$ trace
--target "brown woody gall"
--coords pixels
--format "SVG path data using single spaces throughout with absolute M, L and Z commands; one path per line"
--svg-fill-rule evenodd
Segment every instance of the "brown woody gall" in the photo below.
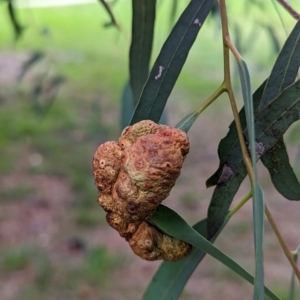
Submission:
M 95 179 L 95 183 L 99 191 L 98 202 L 107 213 L 107 222 L 127 240 L 135 253 L 146 260 L 156 260 L 160 259 L 174 261 L 179 260 L 190 252 L 191 246 L 158 230 L 155 226 L 146 221 L 169 194 L 179 175 L 185 158 L 189 151 L 189 141 L 187 136 L 182 130 L 163 125 L 159 125 L 149 120 L 145 120 L 125 128 L 122 133 L 118 142 L 107 142 L 99 146 L 93 158 L 93 172 Z

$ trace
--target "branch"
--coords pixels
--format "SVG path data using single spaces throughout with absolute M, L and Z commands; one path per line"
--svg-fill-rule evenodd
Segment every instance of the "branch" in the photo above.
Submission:
M 300 14 L 296 11 L 284 0 L 276 0 L 279 4 L 283 6 L 288 13 L 297 20 L 299 20 L 300 18 Z

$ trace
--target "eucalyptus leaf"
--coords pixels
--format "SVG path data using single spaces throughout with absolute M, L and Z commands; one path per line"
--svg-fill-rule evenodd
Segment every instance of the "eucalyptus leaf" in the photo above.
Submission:
M 218 154 L 220 161 L 219 166 L 217 170 L 206 182 L 206 186 L 209 187 L 213 186 L 217 184 L 228 156 L 232 150 L 235 145 L 239 143 L 238 139 L 236 126 L 234 121 L 229 125 L 229 130 L 225 138 L 220 141 L 218 149 Z M 261 99 L 267 80 L 265 80 L 258 89 L 254 92 L 253 97 L 253 108 L 255 112 L 258 112 L 258 109 Z M 239 115 L 242 128 L 245 130 L 247 125 L 246 122 L 245 108 L 243 107 L 240 112 Z
M 122 130 L 127 126 L 129 125 L 131 119 L 135 109 L 132 92 L 131 89 L 129 82 L 125 82 L 127 83 L 124 85 L 121 97 L 121 119 L 120 117 L 121 123 L 120 121 L 121 129 Z M 167 125 L 168 123 L 167 113 L 166 110 L 164 110 L 160 120 L 159 123 Z
M 119 29 L 119 26 L 112 11 L 110 7 L 105 0 L 98 0 L 102 5 L 106 11 L 110 18 L 110 22 L 105 24 L 106 28 L 108 26 L 114 26 Z
M 187 58 L 189 52 L 206 18 L 209 13 L 214 2 L 214 0 L 191 0 L 175 25 L 169 36 L 165 42 L 156 60 L 146 83 L 144 87 L 133 117 L 131 121 L 131 125 L 145 119 L 149 119 L 158 122 L 160 118 L 168 98 L 175 84 L 183 66 Z
M 300 64 L 300 21 L 298 21 L 285 43 L 281 52 L 276 61 L 263 93 L 260 107 L 266 106 L 269 103 L 281 92 L 287 87 L 294 82 L 298 72 Z M 269 172 L 273 183 L 278 192 L 282 194 L 286 198 L 290 200 L 300 200 L 300 184 L 289 162 L 289 159 L 283 139 L 282 139 L 261 157 L 262 162 Z
M 161 230 L 167 234 L 171 236 L 175 237 L 186 242 L 190 244 L 194 247 L 203 251 L 209 254 L 216 259 L 228 267 L 249 282 L 252 283 L 254 282 L 254 277 L 244 269 L 236 262 L 225 254 L 204 237 L 200 234 L 194 229 L 187 224 L 185 220 L 181 218 L 178 214 L 166 206 L 160 205 L 153 216 L 151 217 L 151 221 Z M 273 299 L 281 299 L 271 291 L 267 288 L 266 286 L 264 290 L 266 295 Z M 158 294 L 154 295 L 149 295 L 149 297 L 144 297 L 143 300 L 166 299 L 168 298 L 159 298 Z
M 253 185 L 253 212 L 254 234 L 255 258 L 255 271 L 254 292 L 253 299 L 255 300 L 264 299 L 264 250 L 263 252 L 264 246 L 264 222 L 265 204 L 263 191 L 260 185 L 257 180 L 257 173 L 256 178 Z
M 295 300 L 295 274 L 293 270 L 292 275 L 290 283 L 289 293 L 288 300 Z M 298 257 L 298 255 L 300 251 L 300 244 L 294 252 L 293 250 L 293 258 L 295 262 L 296 263 L 297 263 Z
M 132 0 L 132 34 L 129 58 L 130 79 L 130 83 L 133 95 L 134 104 L 137 104 L 140 95 L 143 87 L 147 79 L 149 72 L 149 65 L 152 49 L 154 31 L 155 17 L 156 5 L 156 1 L 140 0 Z
M 217 170 L 206 182 L 207 187 L 217 185 L 212 197 L 208 212 L 208 237 L 212 237 L 222 222 L 237 190 L 246 175 L 245 167 L 241 166 L 239 170 L 232 170 L 238 163 L 243 164 L 241 157 L 241 152 L 236 148 L 239 148 L 235 122 L 231 122 L 227 136 L 219 142 L 218 153 L 220 160 L 220 164 Z M 276 61 L 269 79 L 262 84 L 253 96 L 253 104 L 256 121 L 261 110 L 265 110 L 265 115 L 269 114 L 270 109 L 269 105 L 276 97 L 283 101 L 283 107 L 288 96 L 277 96 L 285 89 L 294 82 L 296 76 L 299 68 L 300 62 L 299 35 L 300 37 L 300 23 L 299 20 L 286 42 Z M 256 143 L 257 151 L 259 151 L 262 162 L 267 165 L 272 180 L 277 190 L 287 198 L 293 200 L 300 200 L 298 196 L 298 192 L 300 185 L 289 162 L 285 147 L 282 147 L 282 136 L 287 128 L 283 129 L 275 129 L 277 142 L 272 141 L 268 146 L 257 139 Z M 241 125 L 244 130 L 246 127 L 246 120 L 244 108 L 240 112 Z M 231 165 L 230 159 L 236 155 L 241 158 L 236 160 L 237 164 Z M 275 157 L 280 157 L 281 161 L 281 165 L 284 164 L 288 167 L 282 168 L 276 162 Z M 290 112 L 294 111 L 294 123 L 297 119 L 297 111 L 289 108 Z M 293 97 L 297 99 L 297 92 L 293 91 Z M 219 187 L 220 184 L 228 185 L 228 187 Z M 276 148 L 280 149 L 280 153 L 276 153 Z M 273 104 L 272 109 L 278 110 Z M 223 194 L 222 190 L 226 190 L 226 194 Z M 222 177 L 227 178 L 225 183 Z M 262 105 L 262 98 L 265 104 L 266 105 Z M 275 117 L 271 113 L 269 117 Z M 283 176 L 287 179 L 282 181 Z M 288 183 L 293 184 L 292 188 Z M 273 124 L 273 128 L 277 127 Z
M 202 261 L 206 254 L 207 253 L 203 251 L 194 247 L 188 255 L 182 259 L 176 262 L 164 261 L 159 268 L 152 279 L 145 292 L 142 299 L 158 299 L 162 300 L 173 299 L 178 299 L 184 288 L 188 280 L 200 262 Z M 203 219 L 194 225 L 193 229 L 203 236 L 205 237 L 207 232 L 207 220 Z M 226 218 L 220 229 L 210 241 L 213 243 L 227 223 L 230 218 Z
M 22 79 L 31 68 L 35 65 L 42 59 L 43 59 L 45 55 L 43 52 L 39 51 L 34 51 L 29 58 L 29 59 L 24 62 L 21 68 L 21 71 L 19 75 L 18 76 L 18 81 L 21 81 Z
M 266 85 L 261 101 L 260 106 L 260 110 L 270 103 L 274 99 L 280 94 L 283 90 L 294 82 L 299 69 L 300 63 L 300 21 L 298 21 L 295 26 L 285 43 L 274 65 L 269 78 Z
M 260 111 L 256 116 L 255 126 L 256 136 L 256 152 L 259 158 L 277 143 L 292 123 L 296 121 L 300 118 L 300 82 L 298 81 L 286 89 L 275 99 Z M 217 180 L 217 185 L 210 203 L 208 211 L 208 238 L 212 237 L 218 229 L 224 219 L 235 194 L 247 173 L 243 160 L 239 143 L 236 141 L 226 148 L 227 157 L 222 157 L 224 161 L 223 165 L 219 173 L 219 177 L 215 176 L 213 180 Z
M 194 247 L 187 256 L 180 260 L 175 262 L 165 261 L 163 262 L 156 273 L 152 279 L 145 292 L 142 299 L 157 299 L 164 300 L 171 299 L 178 299 L 186 283 L 195 269 L 206 253 Z M 205 219 L 192 226 L 201 235 L 205 236 L 206 232 L 206 219 Z
M 129 123 L 131 119 L 132 115 L 134 111 L 134 104 L 132 92 L 129 82 L 126 82 L 125 87 L 124 85 L 121 97 L 121 130 L 127 126 L 128 126 Z
M 180 121 L 176 126 L 176 128 L 178 128 L 187 133 L 199 115 L 197 112 L 194 112 L 189 114 Z
M 264 273 L 263 256 L 264 234 L 264 199 L 262 189 L 258 182 L 256 162 L 258 153 L 256 151 L 256 143 L 255 145 L 256 136 L 254 126 L 254 114 L 253 103 L 251 93 L 251 88 L 250 77 L 247 65 L 241 58 L 237 60 L 242 90 L 247 125 L 248 137 L 248 141 L 250 145 L 250 152 L 253 170 L 252 188 L 253 192 L 253 217 L 254 235 L 255 257 L 255 270 L 254 293 L 253 299 L 258 300 L 264 300 Z
M 15 2 L 11 0 L 6 2 L 8 2 L 8 14 L 12 25 L 14 30 L 16 39 L 18 39 L 21 35 L 24 29 L 24 28 L 20 23 L 18 17 L 17 18 L 15 7 L 13 2 Z
M 236 194 L 239 188 L 242 181 L 243 181 L 247 174 L 246 168 L 242 167 L 239 171 L 234 174 L 229 172 L 228 173 L 230 177 L 227 182 L 221 184 L 217 184 L 214 190 L 209 206 L 207 216 L 207 238 L 210 239 L 213 237 L 222 225 L 226 216 L 230 206 L 233 200 L 234 195 Z
M 283 139 L 284 138 L 280 138 L 278 142 L 265 153 L 261 158 L 261 160 L 266 168 L 268 169 L 273 183 L 277 190 L 288 199 L 293 200 L 300 200 L 300 185 L 298 180 L 289 162 L 289 158 L 286 149 Z

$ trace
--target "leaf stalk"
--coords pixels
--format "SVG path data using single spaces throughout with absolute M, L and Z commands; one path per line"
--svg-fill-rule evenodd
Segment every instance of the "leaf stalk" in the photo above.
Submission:
M 300 283 L 300 272 L 293 257 L 293 253 L 292 252 L 288 250 L 287 246 L 283 239 L 275 222 L 267 206 L 265 206 L 265 213 L 270 224 L 281 246 L 284 252 L 284 253 L 292 267 L 297 278 Z

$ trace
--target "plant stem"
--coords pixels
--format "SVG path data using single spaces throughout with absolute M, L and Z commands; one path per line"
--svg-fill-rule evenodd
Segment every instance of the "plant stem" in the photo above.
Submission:
M 251 184 L 252 186 L 254 181 L 254 177 L 252 165 L 251 160 L 249 156 L 244 137 L 243 132 L 235 99 L 232 87 L 230 71 L 230 66 L 229 49 L 231 50 L 236 58 L 241 58 L 238 52 L 234 46 L 231 42 L 228 27 L 228 22 L 226 9 L 225 0 L 220 0 L 220 6 L 222 26 L 223 44 L 224 68 L 224 85 L 227 93 L 229 97 L 236 125 L 239 140 L 242 152 L 243 159 L 248 173 Z
M 298 255 L 298 254 L 300 251 L 300 245 L 298 245 L 297 249 L 292 251 L 291 250 L 291 254 L 292 254 L 294 259 L 297 259 Z
M 198 116 L 211 104 L 223 93 L 227 90 L 226 89 L 224 85 L 222 83 L 209 98 L 203 103 L 202 102 L 201 106 L 192 114 Z
M 298 249 L 294 251 L 289 251 L 282 237 L 269 209 L 268 208 L 266 204 L 265 206 L 265 213 L 270 224 L 288 260 L 291 265 L 298 280 L 300 283 L 300 272 L 295 261 L 294 256 L 298 255 Z M 226 224 L 233 215 L 252 197 L 252 191 L 249 191 L 247 195 L 245 195 L 241 201 L 231 210 L 229 212 L 226 217 L 224 224 Z
M 250 198 L 251 200 L 252 195 L 252 191 L 253 190 L 249 191 L 247 195 L 246 194 L 235 207 L 231 210 L 229 212 L 226 217 L 226 220 L 228 217 L 228 219 L 232 217 Z
M 214 92 L 205 102 L 201 104 L 199 108 L 197 108 L 194 112 L 190 114 L 185 118 L 179 122 L 176 126 L 176 128 L 178 128 L 186 132 L 187 133 L 190 128 L 199 115 L 211 104 L 224 92 L 225 92 L 225 88 L 223 84 L 221 84 Z
M 228 22 L 226 10 L 225 0 L 220 0 L 220 6 L 222 26 L 223 42 L 224 68 L 224 81 L 223 83 L 225 90 L 228 94 L 230 101 L 236 125 L 239 140 L 242 152 L 243 158 L 247 171 L 250 181 L 252 188 L 254 183 L 254 174 L 251 160 L 249 156 L 245 141 L 237 107 L 232 87 L 231 80 L 230 70 L 229 49 L 238 61 L 242 58 L 233 43 L 231 42 L 228 27 Z M 293 258 L 284 241 L 277 227 L 267 206 L 265 204 L 265 213 L 278 239 L 280 244 L 296 275 L 300 282 L 300 273 Z M 226 218 L 227 222 L 231 217 L 231 216 L 239 210 L 252 196 L 252 192 L 249 192 L 234 209 L 230 211 Z
M 286 256 L 294 271 L 294 272 L 297 277 L 299 282 L 300 282 L 300 272 L 293 258 L 293 256 L 291 252 L 288 249 L 283 239 L 269 210 L 267 206 L 265 206 L 265 213 L 272 228 Z
M 273 6 L 276 11 L 277 14 L 280 20 L 282 26 L 285 32 L 286 36 L 290 35 L 288 33 L 288 31 L 284 23 L 283 19 L 275 1 L 276 1 L 278 0 L 273 0 L 271 1 Z
M 251 199 L 252 193 L 252 191 L 249 191 L 247 195 L 242 198 L 242 199 L 233 209 L 228 212 L 225 218 L 223 223 L 222 224 L 219 228 L 217 232 L 214 236 L 213 240 L 210 241 L 212 241 L 216 238 L 223 229 L 229 221 L 234 214 L 250 199 Z
M 277 0 L 277 2 L 281 4 L 289 14 L 297 20 L 299 20 L 300 18 L 300 14 L 291 7 L 290 4 L 289 4 L 284 0 Z
M 223 40 L 224 69 L 224 83 L 223 83 L 225 90 L 228 94 L 230 101 L 232 109 L 237 130 L 237 132 L 242 152 L 243 159 L 245 164 L 251 185 L 253 188 L 254 180 L 254 174 L 251 160 L 249 156 L 245 141 L 237 107 L 232 87 L 230 71 L 229 50 L 233 53 L 237 61 L 241 60 L 241 56 L 232 42 L 231 43 L 228 27 L 228 22 L 226 10 L 225 0 L 219 0 L 220 6 Z M 280 244 L 296 275 L 300 282 L 300 273 L 294 261 L 292 256 L 285 243 L 277 227 L 267 206 L 265 204 L 265 213 L 278 239 Z M 241 201 L 226 217 L 229 218 L 240 209 L 241 206 L 249 200 L 252 195 L 252 192 L 246 195 Z M 286 2 L 282 0 L 277 0 L 282 4 Z M 292 11 L 290 7 L 290 12 Z

